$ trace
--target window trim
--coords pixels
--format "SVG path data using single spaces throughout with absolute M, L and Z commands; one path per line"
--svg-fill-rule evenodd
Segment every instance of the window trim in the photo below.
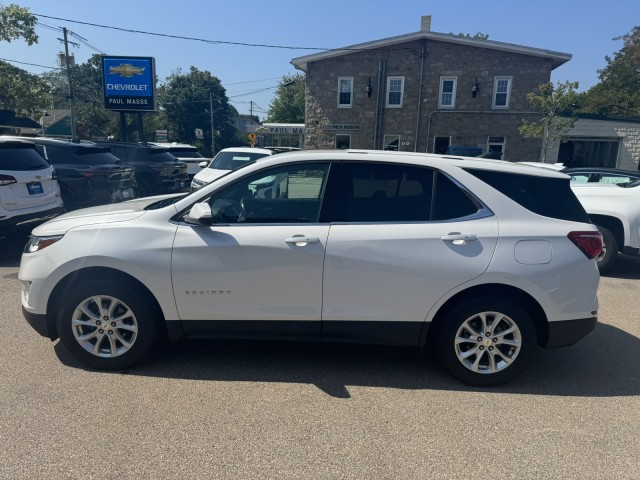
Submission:
M 495 76 L 494 79 L 493 93 L 492 100 L 492 109 L 510 109 L 510 100 L 513 78 L 512 76 Z M 506 96 L 506 100 L 505 105 L 497 105 L 496 101 L 498 93 L 497 89 L 498 87 L 498 82 L 503 80 L 507 80 L 508 82 Z
M 354 87 L 354 77 L 346 77 L 342 76 L 338 77 L 337 100 L 337 108 L 352 108 L 353 103 Z M 341 87 L 343 81 L 349 82 L 349 103 L 341 104 L 341 94 L 342 92 Z
M 405 76 L 388 76 L 387 79 L 385 102 L 385 108 L 403 108 L 404 94 Z M 391 90 L 391 84 L 393 80 L 400 80 L 401 82 L 400 96 L 400 100 L 399 104 L 390 104 L 389 101 Z
M 491 136 L 487 136 L 487 145 L 486 152 L 490 152 L 491 151 L 490 147 L 492 146 L 490 145 L 501 145 L 501 150 L 499 151 L 503 154 L 503 158 L 504 156 L 506 145 L 506 136 L 490 135 Z M 502 138 L 502 142 L 499 142 L 491 141 L 491 138 Z
M 455 109 L 456 100 L 457 84 L 457 76 L 441 76 L 440 81 L 438 99 L 438 108 L 443 109 Z M 450 105 L 446 105 L 442 102 L 444 93 L 443 88 L 443 84 L 447 81 L 453 81 L 453 86 L 451 94 L 452 96 L 451 103 Z

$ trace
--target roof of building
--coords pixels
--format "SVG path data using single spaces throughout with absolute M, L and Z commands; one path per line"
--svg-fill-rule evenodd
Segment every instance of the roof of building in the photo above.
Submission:
M 290 61 L 298 69 L 306 71 L 308 63 L 346 55 L 366 50 L 386 48 L 400 44 L 423 39 L 464 45 L 539 57 L 548 58 L 552 61 L 552 68 L 555 69 L 568 61 L 572 58 L 572 54 L 490 40 L 482 40 L 451 34 L 447 34 L 428 31 L 421 31 L 358 44 L 295 58 Z

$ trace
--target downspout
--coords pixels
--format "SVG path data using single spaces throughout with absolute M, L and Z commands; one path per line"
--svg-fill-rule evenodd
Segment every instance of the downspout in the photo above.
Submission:
M 374 151 L 378 146 L 382 128 L 383 110 L 385 95 L 382 91 L 384 84 L 384 74 L 386 66 L 385 60 L 380 60 L 379 62 L 378 77 L 376 111 L 373 145 Z
M 421 57 L 421 68 L 420 75 L 418 100 L 416 116 L 416 123 L 414 145 L 414 152 L 417 152 L 418 139 L 419 135 L 420 118 L 422 101 L 422 95 L 424 80 L 424 69 L 426 53 L 425 41 L 423 38 L 422 42 Z M 428 149 L 428 136 L 427 138 L 427 151 Z

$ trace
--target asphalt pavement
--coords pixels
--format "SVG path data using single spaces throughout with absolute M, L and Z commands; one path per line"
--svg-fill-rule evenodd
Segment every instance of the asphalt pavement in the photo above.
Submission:
M 162 349 L 147 364 L 116 374 L 83 369 L 59 344 L 40 337 L 22 318 L 17 270 L 24 239 L 0 239 L 0 332 L 0 479 L 138 479 L 142 478 L 283 479 L 457 479 L 461 478 L 540 479 L 640 479 L 638 452 L 640 429 L 640 258 L 624 258 L 600 284 L 600 324 L 590 335 L 573 347 L 537 352 L 532 367 L 508 386 L 483 390 L 465 386 L 411 351 L 388 348 L 202 341 L 182 341 Z

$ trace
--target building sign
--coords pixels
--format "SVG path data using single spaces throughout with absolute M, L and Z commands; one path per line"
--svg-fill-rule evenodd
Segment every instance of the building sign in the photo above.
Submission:
M 155 111 L 155 63 L 153 57 L 128 57 L 102 56 L 104 99 L 104 105 L 106 109 L 122 111 Z
M 322 129 L 325 130 L 351 131 L 357 131 L 361 130 L 361 125 L 359 124 L 324 124 L 326 125 L 322 125 Z
M 268 133 L 273 134 L 304 134 L 305 132 L 305 128 L 303 127 L 270 127 L 272 126 L 268 127 Z
M 156 141 L 159 142 L 168 142 L 168 130 L 164 129 L 165 130 L 156 130 Z

